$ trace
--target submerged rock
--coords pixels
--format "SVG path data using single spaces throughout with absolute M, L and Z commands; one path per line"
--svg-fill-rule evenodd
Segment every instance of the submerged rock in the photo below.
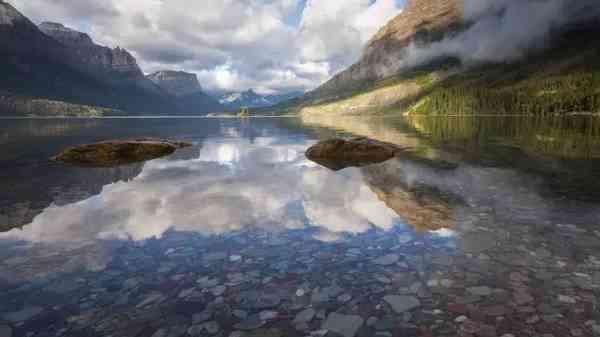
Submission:
M 108 141 L 95 143 L 69 148 L 52 158 L 52 160 L 58 161 L 77 166 L 96 167 L 112 167 L 145 161 L 169 155 L 175 152 L 177 149 L 191 146 L 191 143 L 149 138 L 142 138 L 140 139 Z
M 259 314 L 260 319 L 263 321 L 268 321 L 276 319 L 278 317 L 279 313 L 275 311 L 271 311 L 267 310 L 268 311 L 261 311 Z
M 239 330 L 249 331 L 250 330 L 254 330 L 259 328 L 265 325 L 267 323 L 266 322 L 259 319 L 261 318 L 257 315 L 254 315 L 249 317 L 241 322 L 237 323 L 234 327 Z
M 354 315 L 347 315 L 339 314 L 334 312 L 329 315 L 327 319 L 324 323 L 322 329 L 330 331 L 339 334 L 345 337 L 354 337 L 365 321 L 360 316 Z
M 384 297 L 384 301 L 388 303 L 396 313 L 403 313 L 409 311 L 418 307 L 421 305 L 420 301 L 416 298 L 412 296 L 407 296 L 389 295 Z
M 478 286 L 476 287 L 472 287 L 465 289 L 471 294 L 477 296 L 488 296 L 492 294 L 492 289 L 486 286 Z
M 373 260 L 373 263 L 378 265 L 387 266 L 394 264 L 398 262 L 400 258 L 399 255 L 395 254 L 391 254 L 383 256 L 377 258 Z
M 282 331 L 278 329 L 274 328 L 269 328 L 271 329 L 259 329 L 249 332 L 245 332 L 240 334 L 239 336 L 242 337 L 282 337 L 283 335 Z M 235 337 L 236 335 L 231 334 L 230 337 Z
M 477 254 L 491 249 L 498 244 L 498 238 L 491 233 L 485 232 L 472 232 L 466 234 L 462 236 L 462 249 L 467 252 Z
M 320 142 L 308 149 L 306 153 L 307 158 L 317 163 L 333 170 L 340 170 L 349 167 L 361 167 L 386 161 L 392 158 L 403 149 L 395 145 L 362 137 L 344 140 L 336 138 Z
M 308 323 L 312 321 L 316 314 L 316 311 L 312 308 L 307 308 L 296 315 L 293 321 L 296 324 L 304 323 Z

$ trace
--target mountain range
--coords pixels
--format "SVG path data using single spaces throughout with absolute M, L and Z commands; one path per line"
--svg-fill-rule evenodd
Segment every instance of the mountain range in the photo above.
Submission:
M 222 104 L 203 90 L 195 74 L 169 70 L 159 71 L 146 76 L 131 53 L 121 47 L 111 48 L 99 45 L 88 35 L 54 22 L 44 22 L 37 26 L 8 3 L 0 1 L 0 71 L 3 75 L 0 79 L 0 115 L 78 115 L 95 116 L 109 114 L 159 114 L 170 115 L 203 114 L 237 109 L 242 106 L 263 106 L 280 102 L 275 96 L 262 98 L 258 95 L 246 99 L 244 94 L 240 95 L 240 99 Z
M 305 94 L 294 92 L 283 95 L 261 95 L 252 90 L 211 95 L 204 90 L 194 74 L 170 70 L 159 71 L 146 76 L 131 53 L 124 49 L 100 46 L 86 34 L 52 22 L 46 22 L 37 26 L 8 3 L 0 1 L 0 115 L 76 115 L 95 116 L 109 114 L 163 114 L 170 115 L 203 114 L 238 110 L 244 107 L 255 108 L 256 113 L 291 112 L 306 114 L 366 114 L 387 112 L 452 114 L 485 113 L 575 113 L 600 112 L 600 7 L 595 0 L 568 1 L 564 0 L 481 1 L 449 0 L 408 0 L 402 13 L 383 26 L 366 45 L 362 57 L 354 64 L 314 90 Z
M 281 103 L 303 95 L 303 92 L 297 91 L 281 94 L 274 94 L 262 95 L 255 92 L 255 91 L 251 89 L 243 92 L 229 92 L 219 95 L 219 102 L 230 110 L 238 110 L 245 107 L 250 108 L 261 108 L 274 106 Z
M 517 113 L 540 114 L 600 113 L 600 29 L 600 8 L 596 0 L 579 0 L 575 2 L 559 0 L 486 1 L 442 0 L 408 0 L 403 11 L 380 29 L 367 44 L 361 57 L 357 62 L 316 89 L 299 98 L 271 109 L 303 114 L 377 114 L 393 112 L 408 114 L 466 114 L 483 113 L 496 114 Z
M 110 114 L 144 114 L 185 115 L 215 113 L 238 110 L 243 107 L 264 107 L 278 104 L 287 99 L 302 95 L 302 93 L 291 93 L 283 95 L 259 95 L 251 89 L 245 92 L 221 94 L 215 97 L 204 91 L 195 74 L 180 71 L 164 70 L 145 75 L 132 54 L 121 47 L 111 48 L 97 44 L 88 34 L 74 30 L 59 23 L 44 22 L 37 26 L 8 3 L 0 0 L 0 70 L 3 75 L 0 79 L 0 115 L 33 115 L 56 116 L 61 115 L 94 116 Z
M 69 30 L 57 24 L 46 23 L 38 27 L 9 4 L 0 0 L 0 71 L 3 75 L 0 79 L 1 102 L 4 113 L 20 114 L 24 111 L 30 112 L 32 102 L 41 103 L 39 109 L 49 104 L 57 105 L 61 102 L 72 108 L 76 106 L 93 106 L 137 112 L 148 111 L 155 112 L 172 110 L 174 106 L 169 96 L 145 78 L 131 54 L 119 48 L 111 49 L 96 45 L 84 34 Z

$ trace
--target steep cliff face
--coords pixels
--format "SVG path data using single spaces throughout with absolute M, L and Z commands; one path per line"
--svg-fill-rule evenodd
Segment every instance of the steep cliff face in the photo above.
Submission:
M 66 27 L 63 24 L 51 22 L 44 22 L 38 26 L 41 31 L 57 40 L 62 43 L 69 46 L 95 46 L 92 40 L 87 34 L 80 32 L 74 30 Z
M 34 53 L 44 53 L 45 55 L 54 57 L 59 53 L 61 48 L 55 44 L 54 40 L 40 33 L 36 25 L 9 4 L 0 0 L 0 42 L 2 42 L 2 48 L 0 48 L 0 54 L 5 55 L 23 52 Z
M 57 24 L 46 24 L 41 27 L 45 29 L 46 33 L 42 32 L 38 27 L 9 4 L 0 0 L 0 75 L 0 90 L 5 98 L 12 95 L 21 102 L 23 98 L 37 99 L 123 110 L 132 113 L 177 113 L 177 106 L 171 96 L 166 93 L 144 77 L 135 60 L 129 53 L 119 48 L 113 50 L 97 45 L 85 34 L 67 29 Z M 0 115 L 12 113 L 0 108 Z
M 174 96 L 183 96 L 202 91 L 201 86 L 195 74 L 183 72 L 184 71 L 158 71 L 147 76 L 147 78 Z
M 371 39 L 367 45 L 364 58 L 374 57 L 378 50 L 387 49 L 391 51 L 396 48 L 405 48 L 411 41 L 418 40 L 428 41 L 432 39 L 431 33 L 439 32 L 445 33 L 462 21 L 463 14 L 463 0 L 440 0 L 436 1 L 424 0 L 410 0 L 401 14 L 393 19 L 378 31 Z
M 437 40 L 442 38 L 456 29 L 460 28 L 463 22 L 463 0 L 409 0 L 402 13 L 385 25 L 368 43 L 360 60 L 348 69 L 338 74 L 311 94 L 315 98 L 334 95 L 340 91 L 355 90 L 364 85 L 392 75 L 400 70 L 400 60 L 406 47 L 412 42 L 425 43 Z
M 47 98 L 66 98 L 73 99 L 78 98 L 84 101 L 92 102 L 90 98 L 85 96 L 94 90 L 100 96 L 106 89 L 100 82 L 78 71 L 68 64 L 69 56 L 69 50 L 52 38 L 42 33 L 37 26 L 6 2 L 0 1 L 0 64 L 0 89 L 8 93 Z
M 143 78 L 143 74 L 137 63 L 136 59 L 126 50 L 118 47 L 113 49 L 95 44 L 91 38 L 86 34 L 69 28 L 59 23 L 45 22 L 38 26 L 42 32 L 58 41 L 66 46 L 74 53 L 77 60 L 90 68 L 89 70 L 112 75 L 117 75 L 129 79 L 138 79 Z
M 16 28 L 27 28 L 32 29 L 33 25 L 28 19 L 5 2 L 0 0 L 0 31 L 5 32 L 18 29 Z

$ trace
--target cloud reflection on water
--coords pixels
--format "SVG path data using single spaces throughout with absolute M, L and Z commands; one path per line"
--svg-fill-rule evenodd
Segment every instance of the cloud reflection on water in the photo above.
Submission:
M 0 238 L 17 239 L 42 243 L 53 243 L 107 239 L 129 239 L 138 241 L 161 236 L 169 230 L 215 235 L 255 227 L 270 231 L 278 231 L 316 226 L 322 231 L 314 237 L 326 241 L 335 239 L 337 234 L 348 233 L 353 234 L 365 232 L 372 228 L 389 229 L 400 220 L 364 183 L 359 169 L 350 169 L 337 173 L 321 167 L 305 159 L 303 153 L 310 144 L 306 141 L 297 143 L 278 138 L 260 137 L 252 141 L 242 138 L 210 139 L 204 142 L 197 157 L 186 160 L 157 160 L 146 163 L 141 173 L 131 181 L 106 185 L 100 194 L 79 202 L 61 206 L 50 206 L 23 229 L 0 234 Z

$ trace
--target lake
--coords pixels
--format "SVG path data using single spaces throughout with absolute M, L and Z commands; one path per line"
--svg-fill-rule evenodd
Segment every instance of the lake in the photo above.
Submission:
M 164 337 L 195 336 L 549 336 L 592 336 L 600 331 L 600 119 L 592 117 L 481 116 L 477 117 L 333 117 L 316 115 L 284 118 L 193 118 L 33 119 L 0 119 L 0 336 L 141 336 Z M 191 141 L 194 145 L 162 159 L 112 168 L 77 168 L 48 160 L 68 146 L 103 140 L 145 136 Z M 307 147 L 332 136 L 367 136 L 409 149 L 403 155 L 379 164 L 333 171 L 304 157 Z

